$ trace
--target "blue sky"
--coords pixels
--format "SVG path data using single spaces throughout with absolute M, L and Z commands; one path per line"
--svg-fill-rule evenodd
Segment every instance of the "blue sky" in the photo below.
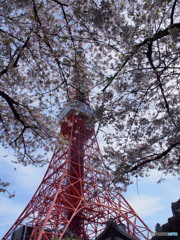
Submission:
M 150 177 L 146 178 L 138 178 L 138 184 L 136 183 L 128 187 L 128 191 L 123 194 L 126 199 L 138 214 L 154 232 L 154 226 L 158 221 L 161 225 L 167 221 L 167 218 L 172 216 L 171 207 L 171 202 L 177 201 L 180 197 L 180 186 L 176 177 L 168 176 L 166 181 L 160 184 L 156 184 L 162 174 L 157 171 L 152 171 Z M 1 154 L 0 159 L 0 176 L 4 181 L 8 181 L 12 184 L 7 188 L 11 192 L 16 192 L 16 196 L 12 199 L 10 199 L 4 194 L 0 194 L 0 239 L 2 238 L 22 211 L 33 195 L 41 181 L 47 167 L 39 168 L 31 166 L 26 167 L 15 164 L 10 161 L 15 158 L 10 150 L 5 150 L 1 148 L 0 149 Z M 51 158 L 51 152 L 48 157 Z M 8 157 L 2 157 L 8 154 Z

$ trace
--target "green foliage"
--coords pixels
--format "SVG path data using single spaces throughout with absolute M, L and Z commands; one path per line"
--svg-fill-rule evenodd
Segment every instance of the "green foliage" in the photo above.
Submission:
M 158 222 L 155 227 L 155 231 L 158 232 L 160 229 L 161 226 Z

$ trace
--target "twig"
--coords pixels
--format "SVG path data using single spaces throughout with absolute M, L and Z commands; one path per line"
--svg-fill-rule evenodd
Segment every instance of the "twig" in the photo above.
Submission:
M 109 87 L 112 82 L 118 75 L 125 66 L 129 61 L 137 52 L 139 49 L 147 44 L 151 44 L 155 41 L 169 35 L 170 34 L 169 30 L 176 28 L 180 28 L 180 23 L 174 23 L 176 24 L 171 24 L 170 26 L 163 30 L 161 30 L 155 33 L 152 37 L 148 38 L 147 38 L 139 44 L 135 45 L 132 49 L 134 50 L 129 53 L 128 53 L 126 58 L 122 64 L 121 65 L 119 69 L 114 75 L 114 76 L 108 79 L 107 78 L 108 83 L 102 90 L 103 92 Z
M 172 144 L 171 144 L 166 150 L 161 153 L 156 155 L 156 157 L 148 159 L 142 162 L 138 164 L 136 164 L 136 166 L 130 168 L 130 170 L 125 173 L 127 173 L 137 170 L 138 168 L 148 163 L 156 161 L 167 155 L 173 148 L 177 147 L 180 143 L 180 141 L 177 142 Z M 142 159 L 138 160 L 140 161 L 136 161 L 136 163 L 142 161 Z M 148 156 L 146 157 L 148 158 Z
M 175 8 L 177 1 L 178 0 L 175 0 L 172 8 L 171 17 L 171 26 L 173 23 L 173 19 Z
M 170 118 L 175 126 L 176 127 L 177 127 L 176 123 L 175 123 L 173 118 L 172 117 L 170 112 L 170 108 L 164 92 L 164 89 L 161 81 L 160 76 L 155 65 L 154 64 L 152 58 L 152 42 L 148 44 L 148 50 L 146 54 L 150 64 L 156 76 L 158 83 L 159 89 L 160 87 L 161 92 L 165 105 L 165 107 L 169 116 L 170 116 Z

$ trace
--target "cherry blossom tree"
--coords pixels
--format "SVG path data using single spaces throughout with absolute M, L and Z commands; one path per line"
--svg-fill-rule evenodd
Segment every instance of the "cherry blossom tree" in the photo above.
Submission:
M 103 132 L 106 145 L 104 149 L 104 156 L 107 168 L 111 171 L 113 180 L 128 185 L 131 181 L 131 176 L 146 176 L 150 169 L 157 169 L 166 174 L 177 174 L 179 170 L 179 122 L 178 118 L 179 90 L 179 41 L 180 24 L 178 18 L 179 0 L 138 0 L 134 1 L 126 0 L 71 0 L 67 1 L 53 0 L 0 0 L 0 37 L 1 43 L 0 72 L 0 102 L 1 110 L 0 114 L 1 144 L 5 147 L 10 146 L 16 151 L 17 163 L 40 165 L 46 163 L 44 155 L 50 150 L 54 149 L 59 137 L 59 116 L 63 102 L 70 100 L 72 89 L 82 90 L 89 95 L 95 118 L 97 133 Z

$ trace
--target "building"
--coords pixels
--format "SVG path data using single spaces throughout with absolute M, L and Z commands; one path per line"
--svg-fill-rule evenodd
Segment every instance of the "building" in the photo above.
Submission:
M 180 240 L 180 199 L 177 201 L 172 203 L 171 206 L 172 211 L 173 215 L 172 217 L 168 218 L 168 219 L 167 223 L 163 224 L 157 232 L 158 236 L 155 236 L 151 239 L 154 240 Z M 159 236 L 165 234 L 166 234 L 167 232 L 169 236 Z
M 118 225 L 115 220 L 110 220 L 107 224 L 105 229 L 104 230 L 95 240 L 137 240 L 136 238 L 126 232 L 126 228 L 124 224 Z

